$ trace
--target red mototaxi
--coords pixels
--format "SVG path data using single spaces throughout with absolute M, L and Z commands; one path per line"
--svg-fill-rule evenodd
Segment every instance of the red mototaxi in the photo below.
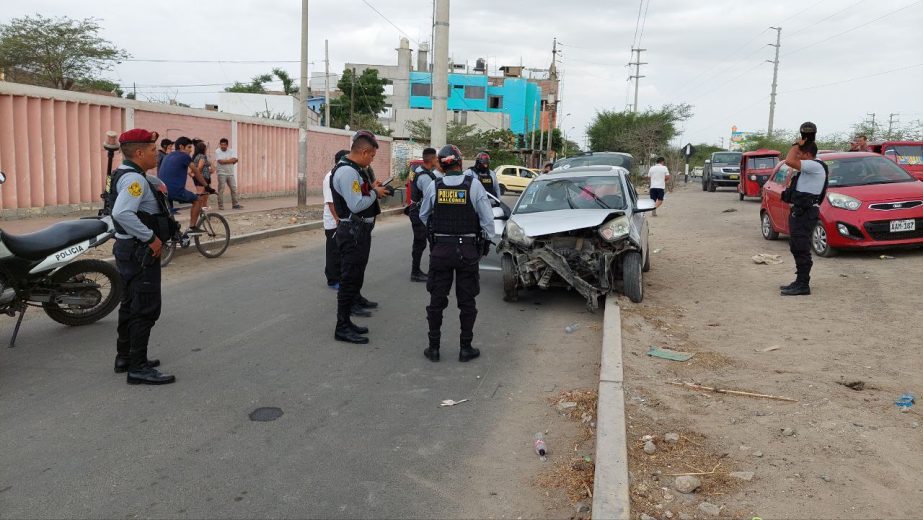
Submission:
M 740 182 L 738 185 L 738 192 L 741 201 L 746 197 L 761 197 L 762 187 L 772 175 L 776 166 L 780 160 L 781 154 L 778 150 L 761 149 L 754 151 L 746 152 L 742 154 L 740 166 Z
M 923 246 L 923 183 L 880 155 L 868 152 L 836 152 L 817 156 L 827 164 L 830 171 L 827 195 L 820 205 L 820 217 L 811 237 L 812 250 L 819 256 L 831 256 L 839 249 L 871 249 L 916 246 Z M 764 186 L 760 213 L 762 234 L 768 241 L 777 238 L 780 233 L 789 234 L 788 221 L 791 206 L 781 201 L 781 195 L 794 171 L 783 163 L 778 164 L 773 175 Z
M 923 141 L 883 141 L 879 142 L 868 143 L 869 151 L 881 154 L 893 161 L 909 173 L 919 180 L 923 180 Z

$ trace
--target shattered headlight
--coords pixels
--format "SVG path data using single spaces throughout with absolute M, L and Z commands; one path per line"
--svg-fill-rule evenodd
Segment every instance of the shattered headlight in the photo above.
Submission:
M 629 234 L 629 220 L 627 216 L 621 216 L 604 223 L 599 229 L 599 234 L 605 241 L 613 241 L 618 240 Z
M 509 220 L 506 226 L 505 230 L 507 238 L 512 242 L 519 245 L 528 247 L 532 245 L 534 241 L 533 239 L 526 235 L 522 228 L 513 220 Z

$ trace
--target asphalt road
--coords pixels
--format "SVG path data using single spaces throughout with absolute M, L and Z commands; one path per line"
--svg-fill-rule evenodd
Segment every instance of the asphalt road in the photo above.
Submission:
M 529 482 L 543 467 L 529 449 L 533 431 L 548 430 L 551 449 L 577 431 L 549 407 L 547 399 L 562 388 L 595 387 L 602 316 L 586 314 L 582 299 L 567 291 L 527 294 L 518 304 L 503 303 L 499 271 L 483 270 L 475 345 L 483 350 L 480 359 L 463 365 L 457 361 L 457 311 L 452 300 L 443 327 L 443 362 L 434 365 L 425 359 L 425 285 L 408 283 L 410 231 L 405 219 L 392 217 L 376 228 L 364 295 L 382 304 L 372 318 L 357 320 L 371 329 L 369 346 L 355 346 L 333 341 L 335 294 L 323 284 L 323 234 L 310 232 L 234 247 L 221 259 L 207 260 L 195 254 L 177 258 L 165 272 L 163 315 L 154 330 L 150 351 L 179 382 L 163 387 L 129 387 L 123 375 L 112 374 L 116 313 L 91 326 L 67 329 L 34 310 L 25 322 L 16 349 L 0 349 L 0 517 L 175 517 L 198 518 L 329 517 L 501 517 L 562 515 L 572 511 L 553 490 L 548 496 Z M 252 422 L 247 415 L 259 407 L 279 407 L 284 415 L 272 422 Z M 442 399 L 472 399 L 449 409 L 438 407 Z M 566 336 L 563 327 L 575 321 L 588 325 Z M 6 341 L 14 321 L 5 317 L 0 340 Z

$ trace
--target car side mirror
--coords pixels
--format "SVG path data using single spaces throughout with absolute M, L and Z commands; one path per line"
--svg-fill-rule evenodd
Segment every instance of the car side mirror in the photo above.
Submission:
M 2 184 L 5 182 L 6 178 L 5 174 L 1 171 L 0 172 L 0 184 Z
M 651 211 L 656 209 L 656 204 L 654 200 L 649 198 L 643 198 L 638 200 L 635 209 L 636 212 L 644 212 Z
M 703 162 L 706 164 L 710 164 L 712 162 L 708 159 L 707 159 Z
M 503 220 L 507 220 L 509 217 L 502 207 L 492 207 L 493 219 Z

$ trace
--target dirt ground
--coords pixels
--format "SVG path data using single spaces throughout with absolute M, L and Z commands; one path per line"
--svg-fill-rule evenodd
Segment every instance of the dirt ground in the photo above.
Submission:
M 636 305 L 621 297 L 633 519 L 644 513 L 657 518 L 708 518 L 698 507 L 703 500 L 720 507 L 722 518 L 923 518 L 923 435 L 920 402 L 904 413 L 893 403 L 905 391 L 919 397 L 923 391 L 923 321 L 923 250 L 886 252 L 895 259 L 880 259 L 881 252 L 845 253 L 831 259 L 815 258 L 811 297 L 781 297 L 777 288 L 794 280 L 794 267 L 785 238 L 766 242 L 759 232 L 759 201 L 739 201 L 735 191 L 703 192 L 696 182 L 669 193 L 658 217 L 651 217 L 652 270 L 645 275 L 645 300 Z M 696 391 L 669 382 L 691 382 L 714 387 L 789 397 L 796 402 Z M 687 495 L 672 489 L 676 473 L 702 473 L 700 491 Z M 696 353 L 689 361 L 679 362 L 646 356 L 650 346 Z M 782 265 L 756 265 L 750 257 L 760 253 L 779 254 Z M 644 435 L 652 435 L 657 451 L 649 455 L 642 450 Z M 670 445 L 662 438 L 666 432 L 679 433 L 679 442 Z M 734 478 L 729 472 L 754 472 L 750 481 Z

